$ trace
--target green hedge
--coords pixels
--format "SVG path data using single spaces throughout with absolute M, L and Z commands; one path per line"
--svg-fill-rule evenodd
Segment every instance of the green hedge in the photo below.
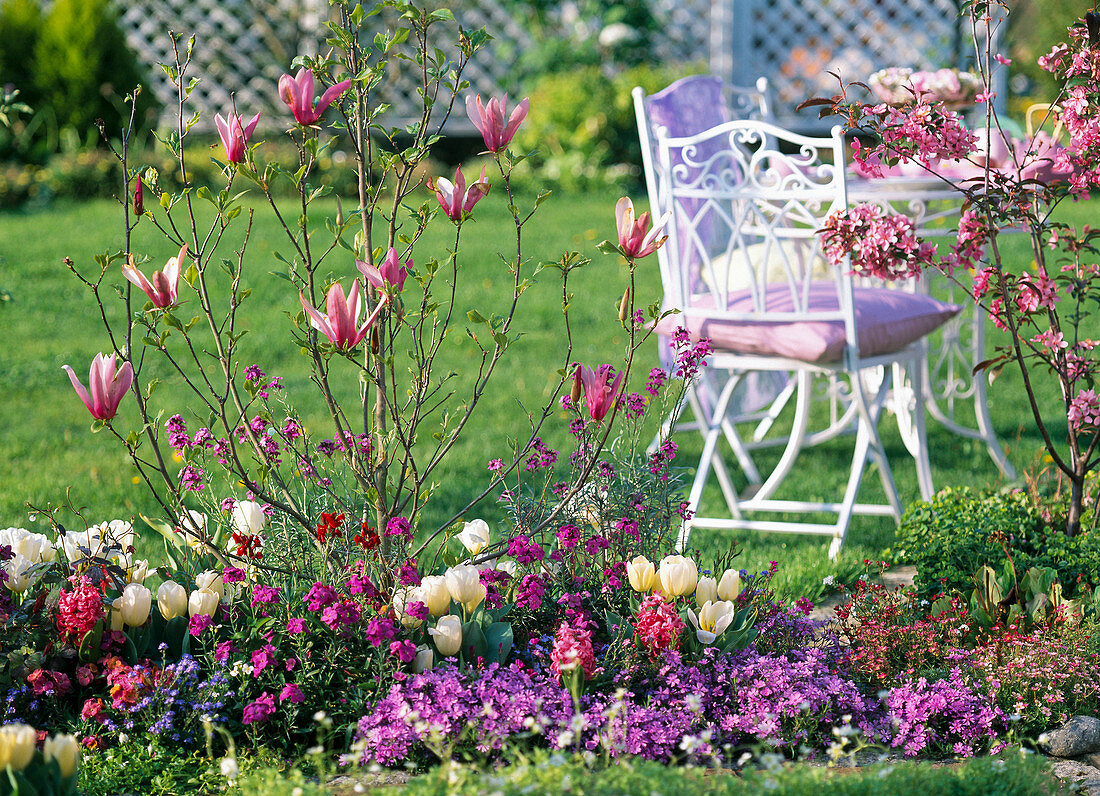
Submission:
M 961 591 L 968 593 L 973 588 L 972 577 L 981 566 L 988 565 L 1001 573 L 1006 557 L 1001 545 L 990 536 L 996 532 L 1003 532 L 1017 571 L 1022 573 L 1032 566 L 1051 567 L 1059 572 L 1059 580 L 1071 596 L 1081 583 L 1100 584 L 1100 533 L 1086 531 L 1073 538 L 1067 537 L 1057 523 L 1052 524 L 1027 493 L 1020 491 L 977 494 L 968 488 L 954 489 L 948 488 L 935 495 L 931 501 L 919 501 L 911 505 L 903 517 L 897 532 L 897 548 L 893 553 L 896 558 L 915 565 L 917 569 L 914 585 L 920 596 L 930 600 L 942 592 Z

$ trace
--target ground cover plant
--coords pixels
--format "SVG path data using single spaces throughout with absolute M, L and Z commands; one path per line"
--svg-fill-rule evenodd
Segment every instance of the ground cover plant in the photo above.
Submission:
M 466 781 L 456 759 L 476 760 L 480 769 L 530 759 L 571 767 L 594 759 L 741 766 L 765 749 L 764 787 L 780 788 L 776 760 L 835 758 L 872 745 L 910 758 L 983 755 L 1035 736 L 1100 701 L 1096 665 L 1099 604 L 1088 583 L 1086 547 L 1029 549 L 995 526 L 938 579 L 924 571 L 919 590 L 890 590 L 845 562 L 829 570 L 806 567 L 780 590 L 785 554 L 758 566 L 736 543 L 674 553 L 670 544 L 689 510 L 680 493 L 680 444 L 653 430 L 706 362 L 710 342 L 675 334 L 672 372 L 649 367 L 640 348 L 661 316 L 652 265 L 666 219 L 652 219 L 625 197 L 588 207 L 607 234 L 594 263 L 549 236 L 543 257 L 524 243 L 549 203 L 512 190 L 513 138 L 526 118 L 529 100 L 472 97 L 464 104 L 495 172 L 424 174 L 425 163 L 462 83 L 462 67 L 486 34 L 451 28 L 449 14 L 394 2 L 399 21 L 366 50 L 362 8 L 337 2 L 328 56 L 297 58 L 273 89 L 283 100 L 294 161 L 279 163 L 254 136 L 255 118 L 233 106 L 217 116 L 216 186 L 190 183 L 187 65 L 195 42 L 173 37 L 180 125 L 160 138 L 180 170 L 176 187 L 130 157 L 131 130 L 110 144 L 119 161 L 122 224 L 104 252 L 63 261 L 87 311 L 69 334 L 85 357 L 63 354 L 68 412 L 87 410 L 96 439 L 117 449 L 115 482 L 145 487 L 131 512 L 96 522 L 79 495 L 31 500 L 35 526 L 0 529 L 0 688 L 5 694 L 0 759 L 12 789 L 72 793 L 82 747 L 102 772 L 132 754 L 132 786 L 166 790 L 183 784 L 306 788 L 303 775 L 241 770 L 313 751 L 316 769 L 446 764 L 422 783 Z M 1007 278 L 997 258 L 983 272 L 1023 316 L 1002 315 L 1032 424 L 1069 491 L 1040 501 L 1038 523 L 1077 543 L 1087 539 L 1095 433 L 1087 391 L 1093 368 L 1080 312 L 1065 320 L 1075 349 L 1047 357 L 1017 330 L 1043 316 L 1058 327 L 1055 295 L 1091 301 L 1092 272 L 1075 256 L 1067 285 L 1045 282 L 1036 306 L 1024 276 Z M 405 130 L 388 129 L 372 99 L 391 59 L 405 57 L 421 65 L 424 117 Z M 338 135 L 355 153 L 357 197 L 328 203 L 313 170 Z M 505 430 L 479 437 L 474 418 L 515 399 L 520 391 L 496 370 L 529 336 L 541 353 L 514 368 L 532 380 Z M 839 575 L 851 586 L 832 626 L 811 619 L 814 596 Z M 1034 363 L 1052 366 L 1065 420 L 1033 408 L 1044 393 L 1029 380 Z M 576 321 L 577 275 L 596 269 L 605 294 L 583 309 L 603 324 Z M 1032 783 L 1033 764 L 1007 757 L 974 767 L 976 781 L 997 771 Z M 867 209 L 835 222 L 832 245 L 863 223 L 884 222 Z M 943 535 L 949 492 L 914 534 Z M 431 44 L 436 34 L 458 37 L 454 63 Z M 1033 202 L 1032 182 L 1017 175 L 997 178 Z M 483 222 L 488 234 L 471 256 L 463 236 Z M 954 124 L 947 111 L 914 98 L 923 116 Z M 922 781 L 924 773 L 882 770 L 881 781 Z M 985 560 L 991 544 L 1002 550 L 1006 566 Z M 1087 61 L 1093 42 L 1073 34 Z M 874 130 L 897 146 L 890 123 Z M 975 230 L 964 216 L 961 249 Z M 950 555 L 916 539 L 924 554 Z

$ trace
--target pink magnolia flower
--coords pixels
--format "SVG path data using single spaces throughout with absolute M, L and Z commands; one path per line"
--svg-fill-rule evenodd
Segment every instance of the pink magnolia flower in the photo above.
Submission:
M 585 366 L 577 366 L 574 376 L 574 393 L 583 388 L 587 406 L 591 418 L 597 422 L 601 421 L 614 405 L 624 374 L 621 372 L 614 376 L 612 383 L 608 385 L 608 379 L 612 377 L 613 370 L 610 364 L 603 364 L 594 370 Z
M 242 125 L 242 117 L 235 112 L 230 114 L 228 118 L 224 118 L 219 114 L 215 114 L 215 123 L 225 151 L 227 161 L 231 163 L 239 163 L 244 160 L 246 144 L 254 131 L 260 117 L 260 113 L 256 114 L 247 125 Z
M 92 361 L 89 372 L 89 388 L 86 390 L 69 365 L 62 366 L 67 373 L 78 395 L 94 418 L 101 420 L 109 420 L 113 418 L 123 397 L 129 389 L 133 381 L 133 370 L 130 362 L 123 362 L 122 366 L 116 368 L 116 355 L 112 353 L 109 357 L 100 352 Z
M 506 94 L 501 98 L 492 98 L 483 107 L 480 95 L 467 95 L 466 107 L 469 118 L 482 135 L 486 148 L 492 152 L 498 152 L 507 147 L 521 124 L 528 114 L 529 98 L 524 98 L 512 112 L 506 123 L 505 118 L 508 98 Z
M 663 216 L 657 224 L 650 228 L 650 212 L 646 211 L 636 219 L 632 201 L 627 197 L 622 197 L 616 204 L 616 220 L 619 243 L 624 255 L 632 259 L 641 258 L 653 253 L 663 244 L 667 236 L 658 238 L 671 216 L 671 211 Z
M 145 292 L 156 308 L 167 308 L 176 303 L 178 292 L 178 285 L 181 269 L 186 259 L 188 245 L 184 243 L 177 256 L 168 260 L 162 271 L 155 271 L 150 281 L 136 266 L 132 254 L 128 256 L 128 261 L 122 268 L 123 276 L 129 281 Z
M 279 96 L 290 108 L 296 121 L 302 125 L 315 125 L 329 105 L 351 85 L 352 80 L 341 81 L 325 91 L 314 106 L 314 75 L 309 69 L 301 68 L 295 77 L 285 73 L 279 80 Z
M 379 303 L 375 310 L 362 325 L 358 325 L 360 310 L 359 281 L 354 279 L 350 293 L 346 298 L 342 286 L 337 282 L 332 285 L 326 297 L 327 317 L 309 304 L 300 292 L 300 301 L 310 320 L 312 326 L 326 336 L 337 348 L 350 349 L 356 346 L 363 338 L 386 304 L 385 298 Z
M 361 261 L 356 260 L 357 267 L 367 281 L 377 289 L 385 296 L 389 297 L 402 291 L 408 273 L 407 268 L 413 267 L 413 259 L 409 259 L 402 265 L 396 250 L 391 246 L 380 268 L 373 266 Z
M 440 177 L 429 183 L 429 188 L 435 192 L 437 199 L 445 213 L 450 219 L 457 221 L 461 220 L 463 213 L 471 212 L 476 203 L 488 193 L 491 187 L 485 178 L 485 169 L 483 168 L 479 179 L 467 188 L 460 166 L 455 172 L 455 180 L 453 184 L 447 179 Z

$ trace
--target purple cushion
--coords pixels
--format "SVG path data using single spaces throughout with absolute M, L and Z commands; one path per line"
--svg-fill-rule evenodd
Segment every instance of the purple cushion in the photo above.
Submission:
M 675 314 L 666 318 L 657 327 L 658 333 L 671 335 L 675 328 L 686 325 L 693 339 L 710 337 L 714 350 L 768 356 L 780 356 L 808 362 L 834 362 L 842 357 L 846 344 L 843 321 L 808 321 L 794 322 L 719 320 Z M 884 288 L 857 288 L 853 289 L 857 337 L 861 356 L 868 357 L 899 350 L 934 330 L 952 318 L 962 309 L 961 305 L 943 303 L 929 296 Z M 835 282 L 814 282 L 808 293 L 808 312 L 836 311 L 839 307 Z M 766 292 L 766 306 L 768 312 L 791 312 L 795 310 L 787 285 L 771 285 Z M 732 312 L 750 313 L 754 310 L 751 293 L 747 290 L 729 294 L 728 310 Z M 702 296 L 694 306 L 713 307 L 713 299 Z

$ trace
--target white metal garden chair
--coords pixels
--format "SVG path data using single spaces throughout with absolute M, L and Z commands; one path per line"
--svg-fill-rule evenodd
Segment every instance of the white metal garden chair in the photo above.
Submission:
M 733 86 L 712 75 L 694 75 L 679 80 L 657 93 L 648 96 L 640 86 L 633 89 L 633 95 L 649 199 L 656 217 L 670 209 L 663 179 L 657 165 L 657 130 L 668 136 L 693 135 L 734 119 L 772 120 L 767 77 L 759 77 L 754 86 Z M 752 485 L 763 481 L 736 428 L 736 422 L 752 420 L 757 423 L 753 436 L 758 439 L 764 436 L 793 393 L 793 383 L 780 373 L 748 374 L 738 383 L 722 420 L 723 432 L 745 476 Z M 707 427 L 698 420 L 710 415 L 725 384 L 725 372 L 712 368 L 704 371 L 695 385 L 669 413 L 651 448 L 673 431 L 697 430 L 704 434 Z M 657 253 L 662 278 L 667 281 L 680 267 L 679 253 L 664 245 Z M 661 365 L 671 373 L 674 367 L 670 336 L 658 334 L 658 352 Z M 726 467 L 719 458 L 715 463 L 715 471 L 732 511 L 734 490 Z M 687 407 L 692 409 L 694 421 L 680 421 Z M 697 200 L 686 199 L 685 215 L 689 215 Z M 708 233 L 700 228 L 696 233 L 704 237 Z
M 684 324 L 694 336 L 709 336 L 715 351 L 710 367 L 722 373 L 720 390 L 711 406 L 704 405 L 695 386 L 688 389 L 703 435 L 703 450 L 688 501 L 695 517 L 684 524 L 678 543 L 682 549 L 694 527 L 830 534 L 830 557 L 838 553 L 853 513 L 900 517 L 901 505 L 877 427 L 894 381 L 900 382 L 903 369 L 919 373 L 922 337 L 953 317 L 960 309 L 911 292 L 855 285 L 845 266 L 825 265 L 817 232 L 827 214 L 847 206 L 843 134 L 837 127 L 827 139 L 800 136 L 763 121 L 728 121 L 693 135 L 671 136 L 657 126 L 658 207 L 672 209 L 667 255 L 662 266 L 666 304 L 684 311 L 662 322 L 659 332 Z M 803 447 L 834 437 L 855 424 L 856 437 L 845 490 L 838 501 L 814 501 L 774 497 Z M 728 417 L 727 410 L 738 384 L 754 373 L 791 375 L 795 407 L 792 428 L 777 439 L 742 442 L 733 426 L 747 417 Z M 755 466 L 749 450 L 778 442 L 784 450 L 766 477 L 748 479 L 751 486 L 741 495 L 734 489 L 718 446 L 723 437 Z M 814 378 L 822 375 L 846 388 L 844 413 L 818 432 L 809 431 Z M 915 396 L 911 430 L 920 440 L 913 451 L 923 492 L 931 488 L 920 378 L 910 380 Z M 717 475 L 731 517 L 705 516 L 699 508 L 711 471 Z M 874 459 L 886 497 L 885 503 L 857 503 L 862 475 Z M 759 519 L 754 515 L 770 512 L 786 514 L 833 513 L 834 523 Z

